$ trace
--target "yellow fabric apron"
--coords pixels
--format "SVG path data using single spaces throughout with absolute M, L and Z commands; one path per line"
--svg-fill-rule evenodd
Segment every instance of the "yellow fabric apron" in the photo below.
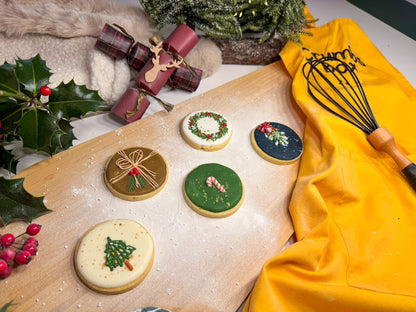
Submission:
M 302 36 L 303 46 L 289 42 L 281 53 L 282 60 L 293 79 L 293 95 L 306 116 L 303 154 L 298 178 L 289 207 L 295 231 L 297 242 L 266 263 L 244 308 L 245 312 L 290 311 L 349 311 L 416 311 L 416 193 L 408 184 L 396 165 L 388 155 L 377 151 L 370 145 L 362 131 L 328 112 L 315 103 L 308 94 L 302 68 L 307 59 L 336 54 L 355 66 L 373 112 L 380 126 L 387 128 L 393 135 L 400 150 L 415 163 L 416 157 L 416 91 L 405 79 L 380 53 L 355 22 L 347 19 L 338 19 L 320 27 L 308 29 L 314 36 Z

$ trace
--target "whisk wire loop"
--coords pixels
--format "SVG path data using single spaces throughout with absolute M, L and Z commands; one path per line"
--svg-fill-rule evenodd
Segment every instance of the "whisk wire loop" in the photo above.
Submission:
M 323 82 L 319 82 L 322 80 L 326 83 L 330 90 L 335 92 L 341 99 L 346 100 L 343 96 L 338 90 L 336 86 L 326 77 L 324 73 L 319 70 L 313 70 L 311 69 L 307 75 L 308 87 L 308 91 L 315 101 L 328 111 L 334 114 L 340 118 L 350 123 L 359 128 L 363 131 L 367 132 L 366 128 L 363 128 L 357 119 L 346 110 L 343 106 L 339 105 L 337 101 L 326 89 L 321 87 Z M 331 108 L 323 103 L 318 97 L 318 95 L 325 99 L 344 114 L 351 119 L 348 119 Z M 316 66 L 315 61 L 314 63 L 311 63 L 311 66 Z M 330 70 L 327 66 L 325 70 Z M 310 79 L 310 74 L 313 79 Z M 313 92 L 314 89 L 317 92 Z M 325 64 L 322 65 L 325 67 Z
M 357 127 L 366 133 L 369 134 L 379 127 L 373 115 L 362 86 L 358 78 L 348 64 L 334 57 L 326 57 L 306 63 L 303 69 L 303 73 L 307 81 L 307 89 L 312 98 L 325 109 L 342 119 Z M 332 108 L 322 102 L 325 100 L 332 104 Z M 348 105 L 346 106 L 339 103 L 341 103 Z M 309 65 L 309 70 L 306 69 Z M 354 89 L 353 85 L 357 86 Z M 336 112 L 333 108 L 336 108 Z
M 354 101 L 359 109 L 362 115 L 363 121 L 365 120 L 368 125 L 373 131 L 379 127 L 375 118 L 373 114 L 362 85 L 359 79 L 351 67 L 347 63 L 343 63 L 346 69 L 354 82 L 355 88 L 353 86 L 349 81 L 347 77 L 343 76 L 345 80 L 345 84 L 348 86 L 348 90 L 351 90 L 355 96 L 351 96 Z M 359 94 L 355 91 L 357 87 Z
M 396 163 L 403 174 L 407 179 L 411 187 L 416 191 L 416 165 L 403 154 L 397 147 L 395 143 L 394 138 L 387 129 L 379 126 L 374 116 L 369 104 L 362 85 L 354 71 L 355 69 L 343 61 L 334 57 L 329 56 L 307 62 L 303 67 L 303 74 L 307 82 L 307 89 L 310 96 L 322 107 L 336 116 L 359 128 L 367 134 L 367 138 L 370 143 L 376 150 L 384 152 L 391 156 Z

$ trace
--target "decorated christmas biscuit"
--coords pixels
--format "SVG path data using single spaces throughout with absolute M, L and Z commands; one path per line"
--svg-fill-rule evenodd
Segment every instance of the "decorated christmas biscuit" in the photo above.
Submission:
M 280 164 L 288 164 L 293 162 L 301 156 L 303 149 L 302 139 L 288 126 L 274 122 L 264 122 L 253 129 L 251 136 L 251 143 L 256 152 L 263 158 L 273 163 Z
M 156 307 L 150 306 L 151 307 L 147 307 L 139 309 L 138 309 L 132 312 L 171 312 L 168 310 Z
M 192 209 L 204 216 L 217 218 L 226 217 L 236 212 L 240 207 L 244 198 L 244 188 L 242 182 L 237 174 L 231 169 L 222 165 L 213 163 L 200 165 L 190 172 L 186 178 L 183 189 L 185 199 Z
M 111 157 L 107 163 L 105 170 L 105 180 L 106 184 L 112 193 L 120 198 L 133 201 L 146 199 L 158 194 L 167 182 L 168 174 L 168 168 L 165 159 L 158 153 L 152 149 L 141 147 L 132 147 L 118 152 Z
M 198 111 L 190 114 L 184 118 L 181 127 L 181 133 L 185 141 L 194 148 L 209 151 L 215 151 L 224 148 L 230 140 L 232 133 L 232 127 L 230 121 L 220 114 L 212 111 Z
M 154 246 L 152 238 L 148 231 L 140 224 L 135 221 L 126 219 L 116 219 L 103 222 L 96 225 L 87 231 L 80 240 L 76 248 L 74 259 L 75 265 L 75 269 L 79 277 L 87 286 L 96 291 L 107 294 L 115 294 L 125 292 L 135 287 L 142 282 L 150 270 L 152 266 L 154 255 Z

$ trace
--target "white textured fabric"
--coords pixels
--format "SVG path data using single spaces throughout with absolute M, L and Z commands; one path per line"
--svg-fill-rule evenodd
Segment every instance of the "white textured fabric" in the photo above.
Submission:
M 163 35 L 159 33 L 154 24 L 144 13 L 138 4 L 125 3 L 114 0 L 50 0 L 39 2 L 24 0 L 0 0 L 0 65 L 5 61 L 15 64 L 15 58 L 27 59 L 39 54 L 44 59 L 54 75 L 50 78 L 51 88 L 62 82 L 67 83 L 73 78 L 77 84 L 85 85 L 91 89 L 98 90 L 100 96 L 110 104 L 114 104 L 123 94 L 128 87 L 133 84 L 134 77 L 137 72 L 129 68 L 126 60 L 115 60 L 102 52 L 94 48 L 97 36 L 101 33 L 105 23 L 121 25 L 135 40 L 149 46 L 148 39 L 153 35 L 163 40 Z M 221 53 L 211 40 L 201 40 L 185 59 L 193 66 L 202 69 L 205 77 L 210 75 L 218 69 L 222 62 Z

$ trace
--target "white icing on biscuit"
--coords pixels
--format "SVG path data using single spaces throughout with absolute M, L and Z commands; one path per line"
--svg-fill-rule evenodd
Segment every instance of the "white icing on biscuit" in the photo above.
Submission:
M 153 258 L 154 246 L 152 238 L 146 229 L 141 225 L 133 220 L 123 219 L 116 219 L 103 222 L 97 225 L 85 234 L 80 243 L 76 257 L 76 264 L 78 273 L 84 277 L 86 281 L 96 286 L 103 288 L 115 288 L 123 286 L 141 278 L 143 274 L 147 274 L 148 267 Z M 107 242 L 107 236 L 114 240 L 122 240 L 127 244 L 136 248 L 131 255 L 129 261 L 133 268 L 132 272 L 125 264 L 123 267 L 117 267 L 112 271 L 105 265 L 106 259 L 105 247 Z
M 229 140 L 232 133 L 232 126 L 230 120 L 226 118 L 221 114 L 211 111 L 196 111 L 186 116 L 183 120 L 181 128 L 182 132 L 187 138 L 190 142 L 196 145 L 201 146 L 215 146 L 220 145 L 224 143 Z M 197 134 L 190 128 L 190 124 L 192 129 L 200 129 L 201 136 Z M 191 120 L 191 118 L 197 116 L 197 120 L 195 121 Z M 203 113 L 203 116 L 200 114 Z

